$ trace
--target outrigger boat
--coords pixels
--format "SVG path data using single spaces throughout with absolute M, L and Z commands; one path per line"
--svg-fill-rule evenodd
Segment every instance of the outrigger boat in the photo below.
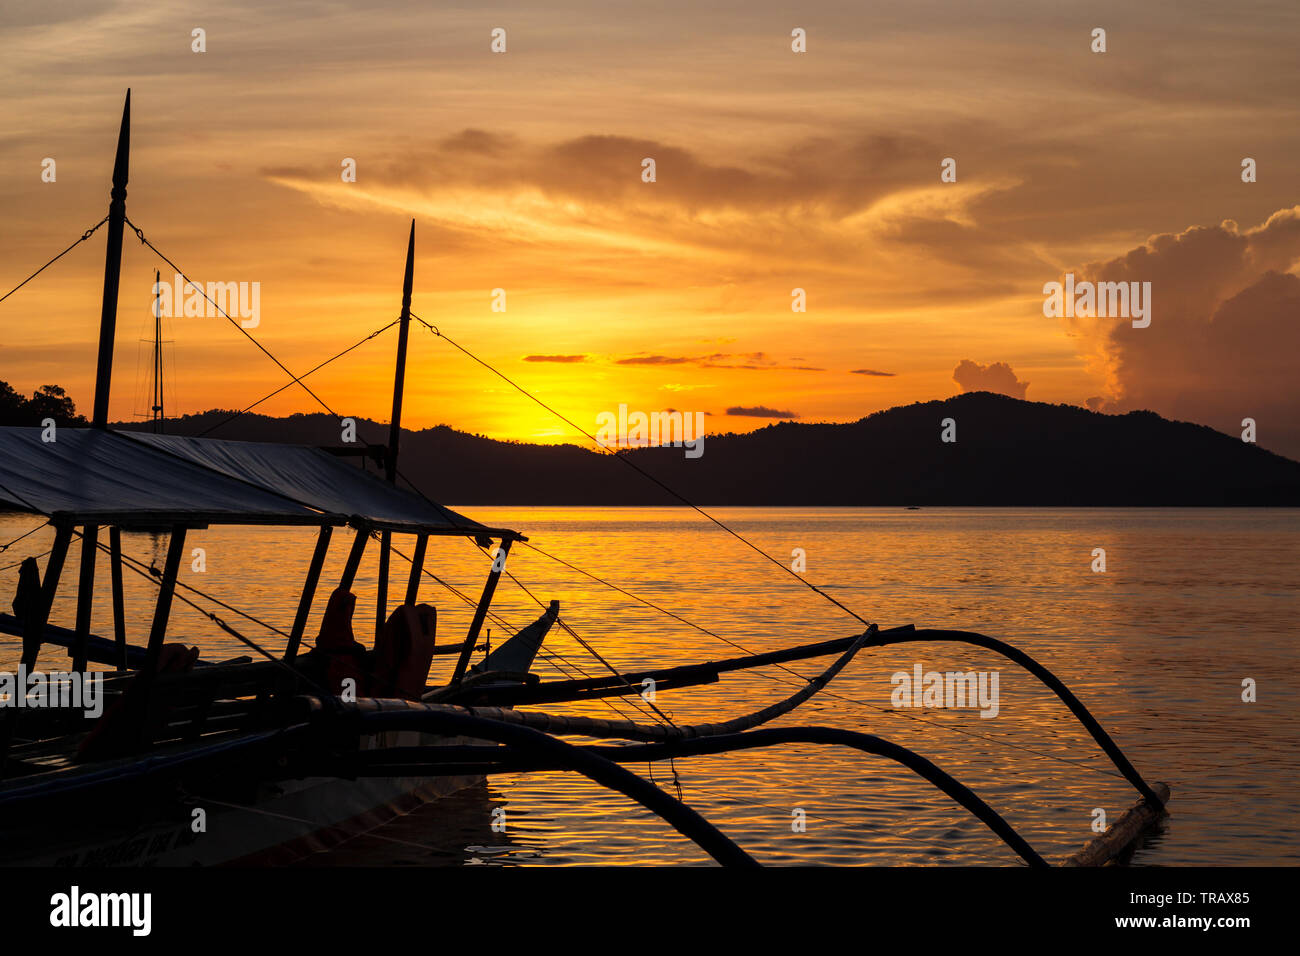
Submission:
M 68 649 L 70 682 L 101 666 L 103 709 L 95 716 L 52 685 L 39 706 L 17 707 L 12 697 L 0 714 L 0 861 L 9 864 L 110 865 L 253 863 L 290 859 L 494 774 L 557 770 L 578 772 L 656 812 L 721 864 L 754 865 L 754 859 L 695 811 L 623 765 L 794 743 L 845 747 L 899 761 L 973 813 L 1030 866 L 1046 862 L 991 806 L 922 756 L 875 736 L 830 727 L 765 727 L 819 692 L 864 648 L 920 641 L 960 641 L 998 653 L 1033 673 L 1063 701 L 1142 797 L 1135 807 L 1066 864 L 1111 862 L 1162 816 L 1169 789 L 1147 783 L 1079 700 L 1042 665 L 1009 644 L 971 632 L 875 626 L 841 639 L 689 665 L 548 682 L 532 672 L 533 663 L 560 610 L 554 600 L 537 620 L 488 652 L 482 632 L 511 544 L 528 540 L 519 531 L 482 525 L 395 483 L 414 259 L 414 223 L 408 243 L 389 444 L 360 450 L 384 468 L 384 478 L 344 462 L 345 450 L 109 430 L 107 415 L 126 193 L 130 98 L 127 94 L 113 174 L 94 418 L 85 429 L 0 428 L 0 508 L 48 517 L 55 537 L 43 570 L 33 557 L 24 561 L 11 614 L 0 614 L 0 631 L 22 639 L 22 668 L 31 671 L 47 646 Z M 265 659 L 207 660 L 198 648 L 171 639 L 171 616 L 188 531 L 216 526 L 315 528 L 316 540 L 284 651 L 272 655 L 211 612 L 212 621 Z M 650 680 L 659 692 L 716 682 L 730 672 L 834 656 L 828 669 L 786 700 L 723 722 L 690 726 L 570 716 L 522 708 L 639 694 Z M 498 548 L 466 635 L 442 642 L 436 609 L 419 598 L 429 540 L 455 536 Z M 122 550 L 122 532 L 162 527 L 170 536 L 149 632 L 132 644 L 124 607 L 123 569 L 141 570 Z M 374 639 L 368 648 L 353 636 L 354 582 L 369 543 L 377 539 L 379 566 Z M 314 643 L 306 634 L 333 535 L 342 528 L 354 533 L 342 575 L 331 592 Z M 74 627 L 61 627 L 49 619 L 74 537 L 81 542 Z M 97 557 L 109 556 L 113 637 L 90 633 Z M 387 588 L 394 534 L 413 539 L 410 574 L 402 602 L 390 609 Z M 578 746 L 572 737 L 623 742 Z

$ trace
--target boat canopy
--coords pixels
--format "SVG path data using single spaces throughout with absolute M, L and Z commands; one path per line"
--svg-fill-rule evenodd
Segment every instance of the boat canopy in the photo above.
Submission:
M 0 508 L 64 517 L 76 524 L 114 524 L 124 527 L 169 524 L 366 524 L 376 529 L 400 532 L 520 539 L 518 532 L 483 525 L 405 489 L 401 489 L 318 448 L 288 444 L 249 442 L 63 427 L 48 441 L 39 427 L 0 427 Z

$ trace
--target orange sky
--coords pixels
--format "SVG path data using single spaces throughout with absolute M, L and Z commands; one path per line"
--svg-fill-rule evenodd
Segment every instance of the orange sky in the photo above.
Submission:
M 1008 363 L 1033 400 L 1080 403 L 1094 396 L 1228 428 L 1245 413 L 1261 418 L 1261 445 L 1297 407 L 1289 370 L 1260 370 L 1281 347 L 1257 322 L 1259 358 L 1235 362 L 1225 387 L 1214 367 L 1236 299 L 1275 272 L 1295 283 L 1300 249 L 1289 215 L 1260 226 L 1296 203 L 1299 13 L 1294 4 L 989 3 L 640 5 L 511 3 L 473 10 L 410 2 L 287 6 L 76 2 L 6 13 L 0 28 L 0 75 L 6 93 L 0 147 L 0 294 L 104 215 L 122 92 L 134 90 L 129 217 L 195 279 L 262 283 L 260 339 L 293 370 L 304 370 L 396 317 L 408 220 L 418 219 L 414 310 L 591 430 L 599 412 L 619 408 L 705 410 L 711 432 L 750 430 L 775 419 L 726 413 L 760 406 L 811 421 L 855 419 L 883 407 L 955 394 L 957 363 Z M 23 392 L 57 381 L 87 413 L 92 401 L 104 231 L 0 306 L 0 376 Z M 413 330 L 405 421 L 528 440 L 571 439 L 568 429 L 422 330 Z M 283 374 L 220 319 L 171 319 L 169 412 L 244 406 L 283 383 Z M 1121 342 L 1117 332 L 1044 318 L 1042 286 L 1068 270 L 1144 277 L 1133 256 L 1163 278 L 1155 293 L 1155 335 Z M 111 416 L 143 413 L 154 257 L 127 233 Z M 395 338 L 390 331 L 309 381 L 339 413 L 387 419 Z M 1219 230 L 1241 266 L 1211 289 L 1201 279 L 1222 253 L 1186 254 L 1194 226 Z M 318 408 L 296 388 L 262 406 L 273 415 Z M 1266 306 L 1289 316 L 1293 288 L 1266 285 Z M 1175 259 L 1166 270 L 1147 241 L 1162 234 Z M 490 30 L 506 27 L 508 53 L 489 52 Z M 1240 182 L 1243 156 L 1258 159 L 1259 182 Z M 1090 53 L 1090 30 L 1107 28 L 1108 52 Z M 808 53 L 790 52 L 792 28 L 808 30 Z M 942 158 L 956 158 L 958 182 L 940 183 Z M 792 288 L 807 289 L 808 312 L 790 312 Z M 342 158 L 357 159 L 357 183 L 340 181 Z M 657 183 L 641 182 L 641 159 L 656 158 Z M 207 53 L 190 52 L 193 28 L 207 30 Z M 57 182 L 40 181 L 42 158 L 57 160 Z M 490 311 L 492 288 L 507 290 L 507 312 Z M 1210 391 L 1233 396 L 1218 405 L 1187 399 Z M 1178 349 L 1218 322 L 1193 354 Z

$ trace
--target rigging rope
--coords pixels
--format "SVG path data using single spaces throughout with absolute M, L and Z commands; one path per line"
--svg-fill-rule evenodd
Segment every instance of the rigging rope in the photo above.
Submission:
M 948 723 L 838 694 L 827 690 L 823 696 L 861 707 L 868 708 L 880 713 L 910 719 L 919 723 L 982 740 L 1022 752 L 1086 769 L 1122 780 L 1122 774 L 1082 762 L 1029 748 L 1009 741 L 1002 737 L 977 733 Z M 528 548 L 607 587 L 625 595 L 690 627 L 748 654 L 754 654 L 752 650 L 709 629 L 697 624 L 630 591 L 547 552 L 530 542 L 521 542 Z M 771 674 L 756 671 L 753 676 L 790 686 L 802 686 Z M 776 667 L 804 682 L 811 679 L 782 664 L 777 663 Z
M 50 266 L 56 262 L 82 242 L 87 240 L 102 226 L 107 222 L 109 217 L 107 215 L 92 227 L 88 229 L 76 240 L 70 245 L 43 265 L 12 289 L 0 297 L 0 302 L 4 301 Z
M 630 688 L 635 689 L 629 680 L 601 655 L 568 624 L 557 616 L 556 623 L 613 674 L 623 680 L 624 684 Z M 671 717 L 665 713 L 651 700 L 639 694 L 634 695 L 644 702 L 662 722 L 670 726 L 677 727 Z M 679 801 L 684 797 L 681 781 L 674 759 L 669 758 L 669 766 Z M 503 569 L 504 573 L 522 590 L 540 606 L 545 607 L 542 601 L 513 574 Z M 485 548 L 475 542 L 475 546 L 489 558 Z M 639 709 L 643 710 L 632 698 L 627 698 Z M 654 782 L 652 765 L 650 771 L 651 782 Z
M 624 675 L 582 638 L 566 623 L 557 616 L 556 623 L 571 636 L 599 662 L 615 676 L 620 678 L 627 687 L 634 687 Z M 540 607 L 548 606 L 540 599 L 513 574 L 503 568 L 503 572 Z M 665 714 L 652 702 L 647 700 L 646 704 L 664 722 L 671 726 L 676 726 L 669 716 Z M 476 545 L 490 560 L 491 556 L 483 547 Z
M 290 635 L 281 629 L 178 579 L 175 584 L 272 632 L 288 639 Z M 241 634 L 214 613 L 208 611 L 181 595 L 176 595 L 185 603 L 196 610 L 232 636 L 269 659 L 280 660 L 251 639 Z M 159 571 L 155 568 L 122 551 L 122 558 L 132 570 L 154 583 L 158 583 Z M 424 568 L 425 573 L 471 606 L 475 607 L 477 602 Z M 494 618 L 508 630 L 516 630 L 498 614 L 492 614 Z M 620 717 L 626 716 L 618 708 L 613 700 L 607 700 L 608 705 Z M 111 554 L 109 547 L 101 542 L 97 542 L 98 550 Z M 409 562 L 410 558 L 403 554 L 396 547 L 390 549 Z M 301 643 L 309 648 L 315 646 L 304 637 Z M 583 676 L 591 676 L 580 667 L 574 665 Z M 77 537 L 81 537 L 81 532 L 73 532 Z
M 598 439 L 495 368 L 444 334 L 433 325 L 411 312 L 411 317 L 417 320 L 431 332 L 498 377 L 515 389 L 586 437 L 602 449 L 602 454 L 620 460 L 665 491 L 790 575 L 805 586 L 865 625 L 871 624 L 848 607 L 813 584 L 785 564 L 697 505 L 631 460 L 630 456 L 608 451 Z
M 422 566 L 422 572 L 457 597 L 470 608 L 476 608 L 478 602 L 473 598 Z M 557 652 L 542 655 L 546 658 L 554 657 L 575 669 L 583 676 L 589 678 L 593 676 L 575 662 L 569 660 Z M 486 616 L 512 633 L 518 630 L 498 613 L 489 609 Z M 390 545 L 390 551 L 409 563 L 413 565 L 413 559 L 394 546 Z M 621 717 L 627 716 L 618 707 L 612 699 L 605 698 L 609 707 Z M 632 702 L 628 702 L 644 715 L 653 719 L 652 715 Z M 566 671 L 557 665 L 557 669 L 567 676 L 572 676 Z M 371 531 L 371 538 L 376 537 L 375 533 Z
M 582 640 L 572 628 L 557 616 L 556 622 L 583 647 L 617 676 L 623 676 L 614 668 L 586 642 Z M 629 699 L 628 703 L 635 709 L 652 720 L 657 715 L 672 726 L 672 719 L 650 701 L 645 702 L 654 710 L 653 714 L 648 711 L 636 700 Z M 569 664 L 585 677 L 592 677 L 587 671 L 575 662 L 570 662 L 562 655 L 557 653 L 542 655 L 566 677 L 572 676 L 566 668 L 556 665 L 554 661 L 549 661 L 552 657 Z M 447 589 L 458 596 L 470 607 L 476 607 L 477 603 L 469 596 L 462 593 L 422 566 L 421 570 Z M 669 765 L 679 800 L 683 799 L 683 790 L 679 774 L 674 761 L 670 759 Z M 514 583 L 540 606 L 546 608 L 544 604 L 511 573 L 506 573 Z M 600 698 L 615 714 L 621 717 L 626 717 L 612 698 Z M 391 550 L 412 565 L 414 560 L 389 543 Z M 427 502 L 433 503 L 410 479 L 406 479 L 408 484 Z M 477 548 L 490 560 L 494 560 L 483 547 L 474 542 Z M 502 618 L 489 609 L 487 616 L 503 622 Z M 653 767 L 648 767 L 651 781 L 654 782 Z M 507 631 L 515 631 L 513 627 L 506 623 Z
M 20 561 L 12 564 L 0 567 L 0 572 L 8 571 L 21 566 L 24 561 Z M 51 548 L 37 554 L 29 556 L 34 559 L 38 559 L 47 555 L 50 554 L 53 549 Z
M 294 383 L 299 385 L 318 403 L 333 416 L 338 417 L 337 413 L 307 385 L 302 381 L 302 377 L 296 376 L 273 354 L 232 317 L 207 294 L 204 287 L 192 281 L 186 273 L 147 239 L 142 230 L 126 216 L 125 221 L 135 233 L 141 242 L 150 249 L 172 268 L 191 287 L 197 291 L 225 318 L 242 334 L 292 379 Z
M 136 225 L 129 217 L 125 217 L 125 221 L 130 227 L 142 244 L 146 246 L 151 250 L 161 259 L 166 263 L 184 280 L 187 285 L 200 293 L 206 301 L 241 333 L 292 379 L 291 383 L 285 385 L 244 409 L 235 415 L 213 426 L 201 433 L 199 437 L 201 437 L 237 418 L 253 408 L 289 387 L 292 384 L 298 384 L 319 404 L 333 417 L 339 417 L 337 412 L 326 403 L 318 394 L 305 384 L 304 379 L 326 365 L 335 360 L 350 352 L 365 342 L 381 333 L 396 324 L 400 320 L 395 320 L 382 328 L 373 332 L 358 342 L 317 366 L 308 372 L 301 376 L 294 375 L 281 361 L 244 328 L 241 324 L 228 314 L 225 309 L 218 305 L 212 297 L 208 295 L 204 287 L 190 279 L 187 273 L 178 266 L 174 261 L 155 246 L 144 234 L 142 228 Z M 87 239 L 101 226 L 108 220 L 108 215 L 105 218 L 88 230 L 75 242 L 57 256 L 52 259 L 44 266 L 13 290 L 0 299 L 2 301 L 28 281 L 33 278 L 51 264 L 56 261 L 81 242 Z M 580 638 L 568 625 L 561 622 L 561 627 L 569 633 L 586 649 L 604 665 L 610 668 L 611 672 L 616 674 L 619 672 L 613 668 L 587 643 Z M 426 501 L 430 501 L 407 477 L 407 481 Z M 431 325 L 410 312 L 411 317 L 416 319 L 431 329 L 434 329 Z M 283 635 L 284 632 L 265 624 L 264 622 L 256 622 Z M 224 607 L 237 613 L 242 613 L 230 606 L 218 601 Z M 373 447 L 373 443 L 363 440 L 368 447 Z M 446 516 L 451 514 L 444 507 L 443 512 Z M 520 583 L 511 575 L 516 584 Z M 200 593 L 196 589 L 192 589 L 196 593 Z M 459 527 L 459 523 L 452 520 Z M 215 600 L 205 595 L 210 600 Z M 477 361 L 482 361 L 475 358 L 476 362 Z M 705 514 L 701 510 L 700 514 Z M 250 621 L 255 619 L 250 617 Z M 457 343 L 452 342 L 453 346 Z M 467 351 L 465 354 L 470 355 Z M 447 341 L 451 342 L 450 338 Z
M 33 528 L 7 543 L 0 546 L 0 553 L 6 551 L 13 545 L 27 537 L 41 530 L 50 523 L 47 521 Z
M 510 723 L 522 724 L 551 734 L 623 739 L 641 741 L 669 741 L 743 732 L 769 722 L 793 710 L 823 689 L 878 632 L 874 624 L 865 631 L 828 667 L 805 687 L 786 698 L 759 710 L 721 723 L 666 727 L 661 724 L 646 725 L 629 722 L 615 722 L 580 716 L 553 715 L 541 712 L 523 712 L 507 707 L 462 705 L 426 702 L 410 707 L 417 710 L 462 710 L 474 715 Z
M 329 691 L 285 661 L 266 650 L 254 640 L 243 635 L 213 612 L 207 611 L 181 594 L 173 592 L 173 597 L 186 604 L 208 618 L 225 632 L 304 682 L 314 688 L 324 697 L 331 696 Z M 124 566 L 151 581 L 155 580 L 154 569 L 144 569 L 143 563 L 123 554 Z M 251 620 L 282 634 L 274 627 L 235 609 L 229 608 Z M 110 548 L 97 540 L 97 549 L 111 554 Z M 215 599 L 207 598 L 225 607 L 230 607 Z M 74 530 L 74 535 L 80 538 L 82 534 Z M 197 589 L 189 588 L 199 593 Z M 158 584 L 161 588 L 161 580 Z
M 291 387 L 295 382 L 290 382 L 264 396 L 245 408 L 199 433 L 194 437 L 203 437 L 215 430 L 239 418 L 269 399 Z M 321 363 L 302 375 L 300 379 L 304 379 L 357 348 L 397 324 L 399 320 L 395 320 L 387 325 L 376 330 L 337 354 Z

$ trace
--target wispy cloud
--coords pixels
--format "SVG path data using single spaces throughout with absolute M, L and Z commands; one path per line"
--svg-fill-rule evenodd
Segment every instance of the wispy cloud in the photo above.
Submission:
M 760 405 L 758 406 L 735 406 L 727 408 L 726 412 L 727 416 L 785 419 L 795 419 L 800 416 L 792 411 L 775 409 Z
M 616 360 L 616 364 L 621 365 L 677 365 L 698 361 L 689 357 L 679 356 L 647 355 L 649 356 L 635 356 Z
M 804 371 L 823 372 L 824 368 L 811 366 L 780 364 L 775 360 L 769 359 L 764 351 L 752 353 L 734 355 L 726 353 L 716 353 L 704 356 L 674 356 L 656 355 L 634 356 L 617 359 L 615 365 L 671 365 L 692 364 L 711 369 L 732 369 L 758 371 Z

